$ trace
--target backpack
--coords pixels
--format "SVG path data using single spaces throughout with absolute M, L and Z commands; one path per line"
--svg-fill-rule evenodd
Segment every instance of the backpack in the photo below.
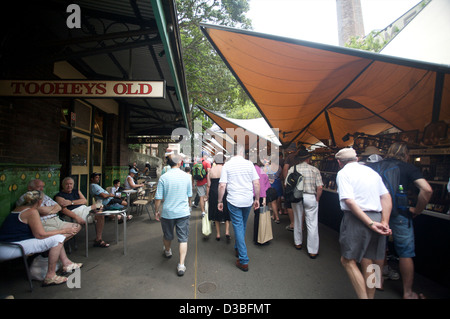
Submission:
M 201 163 L 197 163 L 193 166 L 192 173 L 194 179 L 198 181 L 202 180 L 206 177 L 207 173 L 203 165 L 203 160 Z
M 389 160 L 384 160 L 374 163 L 368 163 L 367 165 L 377 172 L 381 177 L 392 198 L 392 207 L 391 216 L 396 216 L 401 212 L 398 210 L 397 199 L 396 201 L 397 196 L 397 192 L 399 188 L 400 182 L 400 169 L 397 160 L 393 160 L 387 159 Z
M 297 170 L 295 165 L 294 168 L 292 172 L 287 175 L 285 182 L 286 185 L 285 190 L 285 199 L 290 202 L 293 203 L 297 203 L 303 200 L 303 196 L 304 184 L 303 175 L 299 172 Z

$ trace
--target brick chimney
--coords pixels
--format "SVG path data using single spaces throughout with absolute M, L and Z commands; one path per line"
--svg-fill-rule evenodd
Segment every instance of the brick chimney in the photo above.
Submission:
M 361 4 L 361 0 L 336 0 L 337 15 L 338 25 L 338 29 L 339 45 L 342 46 L 349 40 L 351 36 L 365 36 Z

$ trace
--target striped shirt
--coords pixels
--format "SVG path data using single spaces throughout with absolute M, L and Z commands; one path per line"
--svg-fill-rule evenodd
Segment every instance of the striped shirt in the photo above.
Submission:
M 323 184 L 320 172 L 317 168 L 304 162 L 296 165 L 297 172 L 301 173 L 303 177 L 304 187 L 304 193 L 311 194 L 317 194 L 317 187 L 323 186 Z M 294 165 L 288 171 L 287 176 L 294 171 Z
M 190 216 L 189 197 L 192 197 L 192 186 L 191 175 L 186 173 L 178 168 L 172 168 L 159 178 L 155 199 L 160 200 L 164 199 L 163 207 L 161 217 L 167 219 L 175 219 Z
M 236 207 L 248 207 L 252 205 L 253 201 L 253 180 L 259 180 L 259 177 L 253 164 L 241 156 L 234 156 L 224 164 L 219 182 L 220 183 L 227 183 L 227 202 Z

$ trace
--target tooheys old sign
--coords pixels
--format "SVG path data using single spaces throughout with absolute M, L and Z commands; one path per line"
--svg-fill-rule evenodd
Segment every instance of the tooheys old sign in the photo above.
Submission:
M 0 80 L 0 96 L 35 97 L 51 97 L 104 98 L 165 98 L 165 81 L 109 81 L 71 80 Z

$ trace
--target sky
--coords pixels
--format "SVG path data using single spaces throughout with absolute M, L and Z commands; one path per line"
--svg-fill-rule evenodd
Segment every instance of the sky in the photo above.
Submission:
M 336 0 L 249 0 L 250 6 L 250 10 L 247 15 L 252 21 L 254 31 L 264 33 L 322 43 L 334 45 L 338 45 L 338 39 L 336 5 Z M 421 1 L 419 0 L 361 0 L 365 35 L 376 29 L 383 29 Z

